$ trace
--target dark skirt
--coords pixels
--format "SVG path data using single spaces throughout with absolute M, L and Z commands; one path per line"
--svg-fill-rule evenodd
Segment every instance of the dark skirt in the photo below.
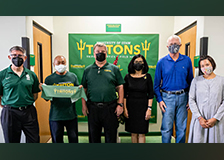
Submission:
M 147 95 L 146 97 L 142 98 L 144 97 L 140 98 L 128 97 L 126 102 L 127 106 L 128 114 L 129 118 L 126 118 L 125 121 L 125 131 L 138 134 L 144 134 L 148 133 L 149 125 L 149 120 L 145 120 L 145 115 L 148 108 L 148 100 Z

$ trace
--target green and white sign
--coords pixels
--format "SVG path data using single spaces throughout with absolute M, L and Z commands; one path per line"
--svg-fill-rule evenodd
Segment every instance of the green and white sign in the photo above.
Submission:
M 83 88 L 80 88 L 72 86 L 62 86 L 46 85 L 42 85 L 42 89 L 43 88 L 41 97 L 47 100 L 51 100 L 54 98 L 52 97 L 61 98 L 71 98 L 72 103 L 75 102 L 79 99 L 84 98 L 86 101 L 87 99 L 87 98 Z
M 121 24 L 106 24 L 106 32 L 121 32 Z
M 130 61 L 134 55 L 141 54 L 145 57 L 149 67 L 149 71 L 154 81 L 155 70 L 158 59 L 159 38 L 159 34 L 69 34 L 68 39 L 69 37 L 69 70 L 77 75 L 79 82 L 81 82 L 82 76 L 85 68 L 89 65 L 94 63 L 95 59 L 93 53 L 93 49 L 94 45 L 98 42 L 102 42 L 106 44 L 108 49 L 107 58 L 107 62 L 113 63 L 117 56 L 119 56 L 117 65 L 120 69 L 121 73 L 123 77 L 128 73 L 128 65 Z M 76 103 L 78 118 L 79 116 L 79 121 L 86 121 L 87 117 L 83 116 L 82 111 L 82 107 L 81 100 L 78 100 Z M 150 120 L 151 123 L 156 123 L 157 115 L 157 109 L 156 100 L 154 99 L 153 103 L 152 116 Z
M 35 55 L 31 54 L 30 55 L 30 66 L 35 66 Z

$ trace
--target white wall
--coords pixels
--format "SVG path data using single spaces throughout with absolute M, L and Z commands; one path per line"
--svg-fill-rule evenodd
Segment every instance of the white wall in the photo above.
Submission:
M 0 16 L 0 54 L 1 58 L 0 63 L 0 70 L 1 70 L 9 66 L 11 63 L 8 58 L 9 50 L 12 46 L 18 45 L 21 46 L 22 44 L 21 38 L 26 36 L 26 29 L 25 16 Z M 2 127 L 0 124 L 0 143 L 4 143 L 3 133 L 2 131 Z M 22 136 L 22 142 L 24 142 L 24 136 Z M 2 110 L 0 106 L 0 117 L 1 115 L 1 110 Z
M 106 27 L 105 27 L 107 23 L 121 23 L 121 33 L 129 34 L 146 33 L 160 33 L 159 42 L 161 44 L 165 44 L 159 46 L 159 58 L 163 57 L 167 53 L 167 49 L 165 43 L 168 37 L 173 33 L 173 29 L 174 17 L 164 16 L 166 17 L 160 16 L 133 16 L 135 17 L 129 16 L 126 17 L 122 16 L 67 16 L 56 16 L 53 18 L 54 22 L 53 47 L 53 58 L 55 55 L 62 54 L 68 56 L 68 33 L 106 33 Z
M 224 61 L 223 63 L 224 57 L 224 51 L 223 47 L 224 37 L 224 16 L 206 16 L 204 19 L 204 33 L 207 37 L 208 35 L 208 55 L 212 56 L 216 62 L 217 66 L 216 70 L 214 72 L 219 75 L 224 76 Z
M 0 51 L 1 57 L 0 70 L 1 70 L 6 67 L 10 64 L 10 62 L 7 57 L 10 48 L 15 45 L 22 45 L 21 39 L 22 37 L 26 37 L 30 38 L 30 43 L 31 49 L 30 47 L 30 52 L 33 53 L 33 29 L 32 31 L 33 21 L 34 21 L 41 25 L 42 26 L 50 32 L 53 33 L 53 17 L 51 16 L 27 16 L 29 17 L 21 16 L 0 16 Z
M 200 55 L 200 38 L 204 37 L 208 37 L 208 54 L 214 58 L 216 62 L 217 66 L 217 68 L 214 73 L 224 76 L 224 69 L 223 71 L 224 66 L 223 59 L 224 57 L 222 45 L 223 45 L 224 29 L 224 16 L 175 16 L 174 19 L 174 33 L 176 33 L 184 28 L 188 26 L 195 21 L 197 21 L 197 26 L 196 45 L 196 55 Z
M 47 30 L 51 33 L 53 33 L 53 16 L 27 16 L 26 19 L 26 26 L 27 28 L 26 33 L 28 38 L 30 38 L 30 52 L 33 53 L 33 21 L 34 21 Z
M 21 46 L 22 44 L 21 37 L 26 36 L 26 31 L 25 16 L 0 16 L 0 51 L 1 57 L 0 70 L 1 70 L 9 66 L 10 62 L 8 58 L 9 50 L 12 46 L 18 45 Z
M 57 16 L 53 18 L 54 27 L 53 42 L 53 57 L 59 54 L 64 55 L 68 60 L 68 33 L 106 33 L 106 24 L 111 23 L 117 23 L 121 24 L 121 33 L 130 34 L 144 34 L 144 33 L 148 34 L 152 34 L 154 33 L 159 34 L 159 59 L 167 54 L 166 41 L 169 36 L 173 34 L 174 22 L 174 17 L 164 16 L 141 16 L 143 17 L 135 16 L 133 17 L 129 16 L 125 17 L 121 16 L 99 16 L 101 17 L 93 16 L 87 16 L 89 17 L 81 16 L 72 16 L 66 17 L 68 16 L 58 17 Z M 150 124 L 149 128 L 150 132 L 160 132 L 161 122 L 161 111 L 157 106 L 157 124 Z M 79 131 L 83 132 L 87 131 L 87 127 L 86 123 L 82 124 L 79 124 Z M 124 126 L 120 125 L 119 131 L 124 131 Z
M 196 50 L 195 55 L 199 55 L 200 53 L 200 38 L 205 37 L 203 36 L 207 36 L 204 33 L 204 16 L 175 16 L 174 19 L 174 34 L 180 31 L 186 27 L 188 27 L 188 26 L 196 21 L 197 22 L 196 39 Z M 195 75 L 193 76 L 197 76 L 199 71 L 197 70 L 199 69 L 195 68 Z
M 180 31 L 194 22 L 197 21 L 196 42 L 196 55 L 199 55 L 200 53 L 200 38 L 204 37 L 205 36 L 204 33 L 204 16 L 175 16 L 174 19 L 174 33 L 176 33 Z

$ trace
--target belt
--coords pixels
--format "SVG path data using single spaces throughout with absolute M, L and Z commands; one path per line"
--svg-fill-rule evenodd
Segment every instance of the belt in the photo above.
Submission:
M 32 106 L 33 105 L 30 105 L 22 107 L 13 107 L 9 105 L 5 105 L 3 106 L 7 108 L 23 111 L 21 110 L 25 110 Z
M 170 94 L 174 94 L 179 95 L 186 92 L 187 91 L 189 91 L 187 89 L 183 89 L 178 91 L 167 91 L 162 89 L 162 93 L 163 92 Z
M 93 102 L 89 101 L 88 103 L 92 104 L 100 108 L 102 108 L 110 105 L 111 104 L 116 103 L 117 102 L 116 98 L 115 100 L 108 102 Z

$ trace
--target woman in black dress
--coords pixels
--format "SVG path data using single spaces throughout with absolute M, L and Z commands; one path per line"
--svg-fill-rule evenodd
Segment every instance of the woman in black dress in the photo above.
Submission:
M 145 134 L 148 133 L 149 124 L 149 120 L 151 116 L 152 103 L 154 95 L 153 92 L 153 85 L 151 76 L 148 72 L 148 65 L 145 59 L 142 55 L 139 54 L 134 56 L 129 64 L 128 69 L 129 74 L 126 75 L 124 79 L 125 80 L 124 89 L 124 116 L 127 118 L 125 122 L 125 129 L 127 132 L 131 132 L 132 143 L 145 143 Z

